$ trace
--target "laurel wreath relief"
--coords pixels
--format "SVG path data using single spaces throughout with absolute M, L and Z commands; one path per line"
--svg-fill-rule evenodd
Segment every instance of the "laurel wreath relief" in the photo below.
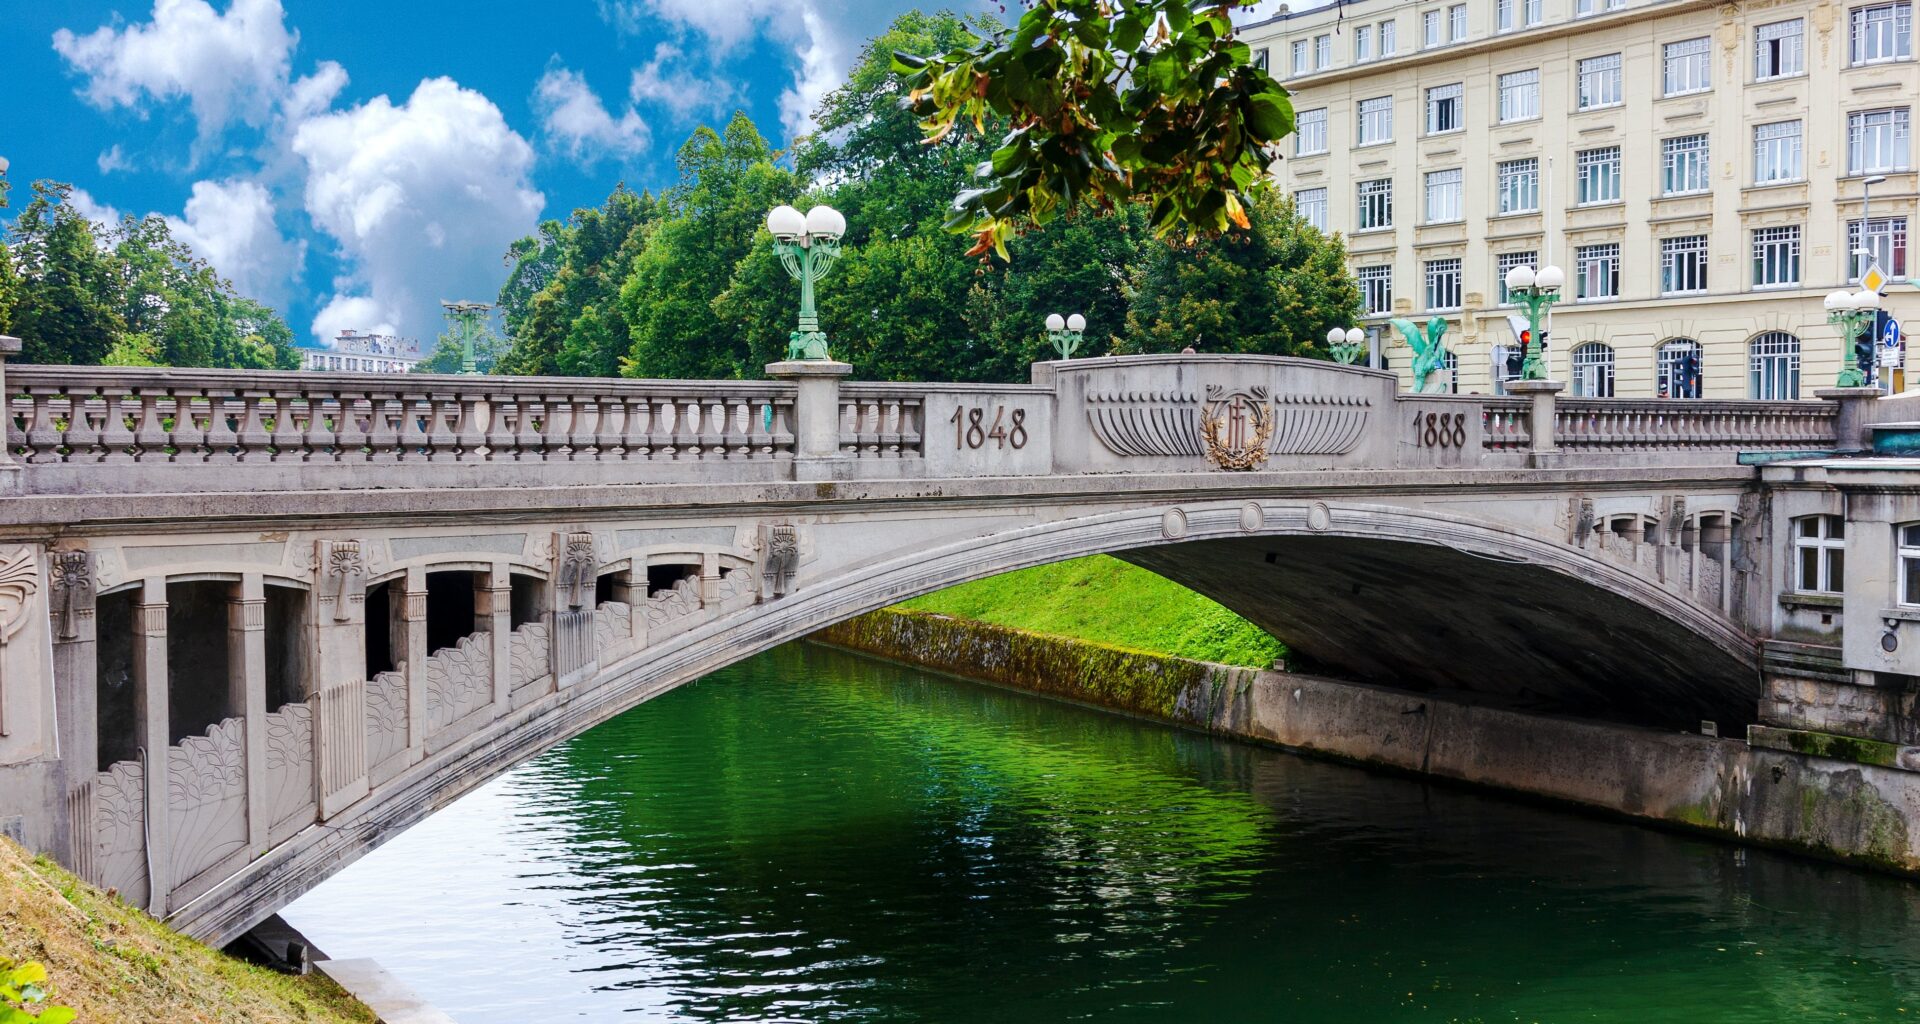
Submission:
M 1221 396 L 1209 395 L 1210 401 L 1203 407 L 1201 415 L 1201 435 L 1209 461 L 1225 470 L 1248 471 L 1262 466 L 1268 458 L 1268 448 L 1275 429 L 1275 419 L 1263 395 L 1251 395 L 1235 392 Z M 1245 397 L 1254 422 L 1254 436 L 1244 448 L 1233 449 L 1222 438 L 1225 412 L 1235 397 Z

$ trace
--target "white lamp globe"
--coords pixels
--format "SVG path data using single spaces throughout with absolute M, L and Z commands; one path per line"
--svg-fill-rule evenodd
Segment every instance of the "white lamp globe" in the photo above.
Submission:
M 805 226 L 808 233 L 816 237 L 827 239 L 836 239 L 845 234 L 846 222 L 842 214 L 828 206 L 821 205 L 810 208 L 805 217 Z
M 1857 294 L 1858 308 L 1864 310 L 1874 310 L 1880 308 L 1882 304 L 1882 297 L 1878 292 L 1864 289 Z
M 1066 324 L 1067 329 L 1077 332 L 1083 331 L 1086 325 L 1086 321 L 1083 315 L 1077 313 L 1067 317 Z
M 1056 313 L 1046 316 L 1046 328 L 1050 331 L 1059 331 L 1064 329 L 1066 324 L 1065 319 L 1059 314 Z
M 1540 270 L 1535 277 L 1535 283 L 1538 288 L 1548 291 L 1558 291 L 1565 283 L 1565 276 L 1563 271 L 1556 266 L 1549 266 Z
M 776 238 L 792 238 L 804 233 L 806 229 L 806 220 L 804 215 L 791 205 L 781 205 L 772 210 L 767 217 L 767 228 Z
M 1333 327 L 1327 332 L 1326 339 L 1329 345 L 1338 345 L 1342 343 L 1345 337 L 1345 331 L 1337 327 Z
M 1535 285 L 1536 279 L 1535 273 L 1532 267 L 1525 265 L 1520 265 L 1512 268 L 1508 271 L 1505 280 L 1508 291 L 1517 291 L 1529 289 Z
M 1823 301 L 1824 306 L 1827 310 L 1831 311 L 1849 308 L 1851 303 L 1851 294 L 1843 290 L 1837 290 L 1826 295 Z
M 1343 335 L 1348 344 L 1355 345 L 1362 343 L 1365 338 L 1365 333 L 1358 328 L 1348 328 Z

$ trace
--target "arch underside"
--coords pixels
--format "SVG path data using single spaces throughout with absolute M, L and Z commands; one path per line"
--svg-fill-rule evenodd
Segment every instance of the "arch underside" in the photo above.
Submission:
M 1467 553 L 1443 546 L 1348 537 L 1277 536 L 1211 540 L 1133 549 L 1118 556 L 1211 597 L 1273 634 L 1321 670 L 1365 681 L 1417 690 L 1464 691 L 1528 710 L 1694 730 L 1703 719 L 1737 727 L 1752 721 L 1759 694 L 1757 672 L 1661 611 L 1562 572 Z
M 1179 541 L 1168 542 L 1166 505 L 1129 508 L 1040 523 L 1014 513 L 979 537 L 816 569 L 786 596 L 723 613 L 661 641 L 601 662 L 600 675 L 500 716 L 489 726 L 438 751 L 326 823 L 304 830 L 171 918 L 191 934 L 220 942 L 233 937 L 392 836 L 496 775 L 638 704 L 728 665 L 842 620 L 965 581 L 1088 554 L 1113 553 L 1212 597 L 1268 630 L 1325 669 L 1357 679 L 1418 690 L 1468 691 L 1534 710 L 1693 728 L 1703 719 L 1735 724 L 1750 720 L 1759 691 L 1749 643 L 1734 625 L 1582 552 L 1496 525 L 1400 507 L 1342 505 L 1334 534 L 1312 532 L 1303 503 L 1263 502 L 1258 534 L 1243 526 L 1250 502 L 1186 506 Z

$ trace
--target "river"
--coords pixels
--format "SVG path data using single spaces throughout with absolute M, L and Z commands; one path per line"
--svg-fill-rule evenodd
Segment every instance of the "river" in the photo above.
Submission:
M 294 903 L 284 915 L 333 956 L 374 958 L 462 1024 L 583 1021 L 1326 1022 L 1669 1022 L 1906 1021 L 1920 1018 L 1920 886 L 1894 879 L 1227 742 L 807 645 L 788 645 L 663 696 L 530 762 L 430 818 Z

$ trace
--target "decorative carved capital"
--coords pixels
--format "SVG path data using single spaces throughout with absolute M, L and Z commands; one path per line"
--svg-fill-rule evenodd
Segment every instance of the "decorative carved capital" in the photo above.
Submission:
M 91 553 L 84 549 L 54 551 L 50 557 L 50 580 L 52 604 L 58 621 L 56 641 L 78 640 L 80 621 L 93 615 L 96 604 L 96 592 Z
M 248 632 L 257 632 L 264 631 L 264 622 L 265 602 L 263 598 L 253 600 L 236 600 L 229 603 L 229 627 L 234 630 Z
M 772 524 L 763 526 L 757 546 L 762 550 L 763 597 L 781 597 L 793 590 L 793 578 L 800 559 L 800 544 L 797 527 L 789 524 Z
M 597 561 L 593 535 L 589 532 L 569 532 L 563 536 L 556 535 L 555 547 L 560 550 L 560 564 L 557 577 L 564 601 L 572 610 L 586 607 L 592 602 L 597 576 Z
M 150 604 L 144 603 L 135 605 L 134 623 L 136 635 L 152 638 L 164 638 L 167 634 L 167 604 L 162 602 Z
M 360 540 L 316 541 L 315 570 L 320 574 L 319 585 L 320 601 L 332 604 L 331 619 L 335 622 L 345 622 L 351 618 L 351 604 L 364 601 L 364 581 L 366 574 L 366 565 Z
M 427 591 L 407 591 L 405 595 L 402 620 L 411 622 L 424 621 L 426 617 Z

